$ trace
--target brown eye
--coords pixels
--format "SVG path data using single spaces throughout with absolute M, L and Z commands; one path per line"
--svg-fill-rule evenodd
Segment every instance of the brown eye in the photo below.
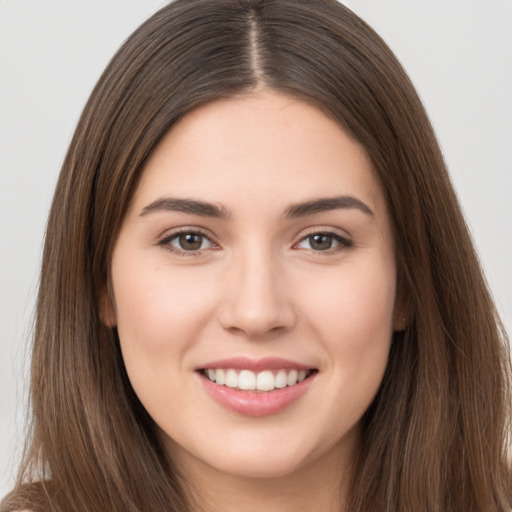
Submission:
M 333 244 L 333 237 L 330 235 L 321 233 L 319 234 L 315 234 L 308 237 L 310 246 L 313 250 L 322 251 L 327 250 L 331 248 Z
M 170 235 L 159 242 L 159 245 L 174 253 L 181 254 L 190 253 L 190 255 L 194 255 L 194 253 L 208 249 L 214 248 L 215 244 L 209 239 L 209 237 L 199 232 L 189 231 L 183 231 Z
M 352 242 L 349 240 L 337 234 L 328 232 L 317 232 L 304 237 L 300 241 L 296 246 L 298 248 L 318 252 L 324 252 L 341 250 L 352 246 Z
M 183 233 L 176 238 L 180 248 L 186 251 L 196 251 L 200 249 L 203 243 L 203 236 L 199 234 L 195 233 Z

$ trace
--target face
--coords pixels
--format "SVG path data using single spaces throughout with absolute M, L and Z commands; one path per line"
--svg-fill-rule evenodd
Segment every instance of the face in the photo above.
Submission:
M 327 457 L 347 458 L 357 446 L 359 421 L 379 388 L 387 362 L 391 338 L 398 314 L 395 310 L 396 269 L 391 228 L 384 197 L 364 150 L 335 122 L 305 102 L 269 91 L 213 102 L 188 114 L 164 137 L 148 161 L 116 241 L 112 261 L 113 300 L 104 315 L 106 324 L 117 325 L 125 365 L 135 392 L 159 428 L 164 444 L 171 455 L 183 464 L 234 475 L 260 477 L 286 475 L 319 464 Z

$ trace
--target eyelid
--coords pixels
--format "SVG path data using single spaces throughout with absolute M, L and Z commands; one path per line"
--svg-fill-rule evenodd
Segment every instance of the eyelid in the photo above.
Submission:
M 215 239 L 213 235 L 203 228 L 196 226 L 180 226 L 180 227 L 169 230 L 158 238 L 156 244 L 172 253 L 185 256 L 197 256 L 207 250 L 207 249 L 201 249 L 194 251 L 185 251 L 171 245 L 168 243 L 179 235 L 184 233 L 191 234 L 197 234 L 207 239 L 214 246 L 209 249 L 220 249 L 220 245 Z M 307 229 L 301 233 L 297 241 L 293 244 L 292 248 L 297 249 L 299 244 L 309 237 L 318 234 L 323 234 L 331 237 L 337 242 L 337 246 L 324 250 L 310 250 L 317 254 L 330 254 L 351 247 L 353 244 L 351 237 L 339 232 L 344 232 L 338 228 L 328 227 L 316 226 Z
M 167 231 L 157 239 L 156 244 L 161 247 L 174 254 L 188 256 L 195 256 L 199 255 L 207 249 L 202 249 L 195 251 L 185 251 L 171 245 L 169 242 L 181 234 L 197 234 L 207 239 L 214 247 L 208 249 L 218 249 L 219 245 L 211 234 L 202 228 L 195 226 L 182 226 L 168 231 Z
M 340 247 L 335 247 L 322 251 L 311 251 L 320 254 L 327 254 L 353 246 L 353 242 L 351 238 L 348 234 L 341 234 L 341 230 L 336 228 L 330 227 L 324 227 L 320 226 L 318 227 L 308 228 L 306 231 L 301 233 L 298 241 L 293 244 L 293 248 L 297 247 L 296 246 L 307 238 L 316 234 L 323 234 L 332 237 L 339 243 Z

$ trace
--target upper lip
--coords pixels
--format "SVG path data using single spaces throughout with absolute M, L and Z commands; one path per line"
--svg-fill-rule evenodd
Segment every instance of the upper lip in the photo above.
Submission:
M 291 369 L 302 370 L 309 370 L 314 368 L 312 366 L 303 364 L 292 360 L 274 357 L 267 357 L 259 359 L 253 359 L 246 357 L 240 356 L 208 362 L 196 368 L 197 370 L 214 369 L 246 369 L 255 372 L 266 370 Z

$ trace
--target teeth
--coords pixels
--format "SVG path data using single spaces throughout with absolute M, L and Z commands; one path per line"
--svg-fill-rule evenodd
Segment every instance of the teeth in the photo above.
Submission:
M 266 370 L 256 373 L 246 369 L 239 371 L 232 369 L 209 369 L 202 372 L 210 381 L 215 382 L 220 385 L 224 385 L 231 388 L 236 388 L 244 390 L 271 391 L 275 389 L 280 389 L 300 383 L 310 374 L 310 370 L 298 370 L 294 369 L 290 370 L 281 369 L 277 371 Z
M 247 370 L 242 370 L 238 376 L 238 387 L 243 390 L 252 390 L 256 389 L 256 385 L 257 383 L 255 374 L 251 371 Z
M 229 387 L 234 388 L 238 387 L 238 376 L 235 370 L 231 369 L 228 369 L 226 373 L 225 380 L 225 385 Z
M 262 391 L 269 391 L 275 389 L 275 381 L 273 373 L 270 371 L 264 371 L 257 374 L 256 380 L 256 389 Z
M 285 370 L 279 370 L 275 377 L 275 387 L 279 389 L 279 388 L 283 388 L 287 386 L 287 382 L 288 378 L 287 374 Z
M 296 370 L 292 370 L 288 373 L 287 380 L 287 384 L 290 386 L 296 383 L 297 381 L 298 371 Z
M 215 382 L 216 382 L 221 385 L 224 385 L 225 383 L 225 375 L 224 370 L 220 369 L 216 369 L 218 370 L 215 370 Z

